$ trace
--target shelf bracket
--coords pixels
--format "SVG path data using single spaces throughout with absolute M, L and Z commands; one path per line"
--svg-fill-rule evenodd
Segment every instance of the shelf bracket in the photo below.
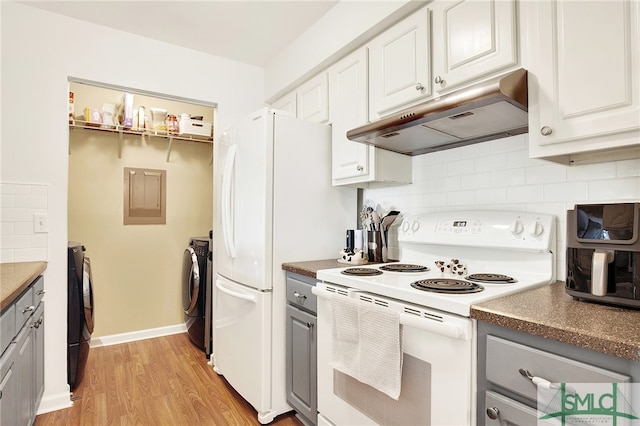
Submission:
M 119 128 L 118 132 L 119 136 L 118 141 L 118 158 L 121 159 L 122 159 L 123 140 L 124 136 L 122 129 L 123 128 Z
M 173 141 L 173 137 L 169 135 L 168 140 L 168 146 L 167 151 L 166 162 L 170 162 L 170 157 L 172 146 Z

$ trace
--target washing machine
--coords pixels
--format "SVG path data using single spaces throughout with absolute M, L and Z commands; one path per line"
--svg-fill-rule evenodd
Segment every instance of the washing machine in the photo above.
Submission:
M 182 298 L 185 323 L 191 341 L 209 356 L 211 352 L 211 307 L 211 272 L 211 246 L 209 237 L 194 237 L 189 240 L 189 244 L 183 254 L 182 285 Z

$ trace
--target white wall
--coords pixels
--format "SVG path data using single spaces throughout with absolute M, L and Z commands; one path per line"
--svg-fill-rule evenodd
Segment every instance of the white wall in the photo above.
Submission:
M 1 27 L 1 142 L 0 183 L 48 184 L 49 233 L 48 238 L 48 267 L 45 273 L 47 326 L 45 336 L 46 359 L 45 364 L 45 395 L 39 411 L 49 411 L 69 404 L 68 387 L 66 383 L 66 270 L 68 155 L 67 101 L 69 76 L 182 97 L 218 103 L 217 123 L 222 129 L 234 119 L 263 106 L 264 76 L 262 68 L 253 67 L 53 14 L 26 5 L 4 1 L 0 3 Z
M 401 19 L 425 4 L 427 2 L 402 0 L 366 1 L 341 0 L 294 42 L 272 59 L 265 69 L 265 100 L 272 102 L 335 61 L 366 42 L 377 33 Z
M 640 202 L 640 159 L 610 162 L 589 165 L 567 166 L 543 160 L 530 159 L 528 153 L 528 134 L 463 147 L 413 157 L 413 183 L 409 185 L 363 190 L 363 199 L 370 199 L 379 204 L 385 211 L 389 209 L 399 210 L 406 214 L 442 210 L 510 210 L 554 214 L 557 218 L 556 270 L 558 279 L 564 280 L 566 276 L 565 250 L 566 246 L 566 211 L 578 203 L 623 202 Z M 392 254 L 397 255 L 397 233 L 394 233 L 396 251 Z

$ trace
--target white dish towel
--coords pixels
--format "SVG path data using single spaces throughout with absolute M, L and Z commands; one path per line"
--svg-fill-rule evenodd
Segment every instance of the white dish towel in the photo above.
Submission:
M 332 342 L 333 344 L 331 366 L 335 369 L 344 373 L 384 393 L 395 400 L 399 398 L 401 387 L 402 361 L 402 332 L 399 320 L 399 313 L 369 303 L 346 297 L 333 295 L 331 300 L 333 313 Z

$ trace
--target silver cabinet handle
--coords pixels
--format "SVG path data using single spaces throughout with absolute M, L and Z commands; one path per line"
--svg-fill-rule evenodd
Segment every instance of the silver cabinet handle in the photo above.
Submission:
M 543 126 L 540 130 L 541 135 L 546 136 L 550 135 L 553 133 L 553 129 L 551 127 L 547 126 Z
M 357 171 L 363 171 L 364 167 L 362 165 L 358 165 L 357 167 Z
M 499 409 L 496 407 L 490 407 L 486 409 L 486 413 L 489 418 L 493 420 L 497 419 L 499 417 L 500 413 Z
M 38 295 L 44 295 L 46 292 L 46 290 L 41 290 L 36 293 Z
M 444 80 L 443 79 L 441 76 L 436 76 L 434 80 L 436 84 L 439 84 L 443 83 Z
M 307 296 L 303 294 L 300 294 L 300 293 L 296 291 L 292 294 L 298 299 L 307 299 Z
M 421 83 L 417 83 L 415 87 L 415 88 L 417 91 L 421 91 L 425 88 L 424 87 Z
M 312 329 L 314 327 L 314 323 L 308 322 L 306 324 L 309 329 Z
M 22 311 L 23 314 L 28 312 L 32 312 L 36 309 L 35 308 L 34 306 L 31 306 L 24 308 Z

